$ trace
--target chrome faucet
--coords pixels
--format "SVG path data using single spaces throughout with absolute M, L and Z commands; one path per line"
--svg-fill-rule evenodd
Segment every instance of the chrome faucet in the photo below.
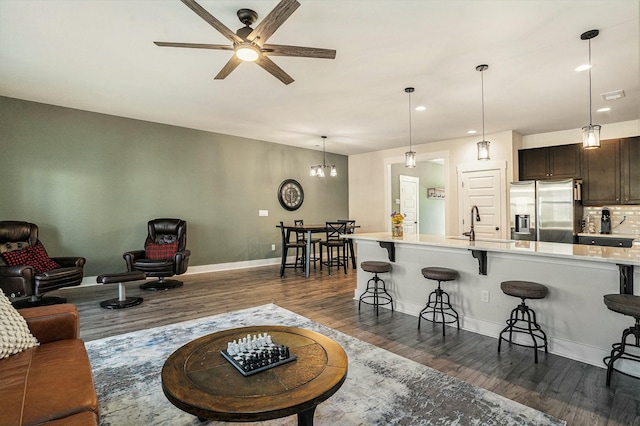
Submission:
M 479 213 L 478 208 L 475 204 L 471 208 L 471 218 L 470 231 L 468 232 L 463 233 L 464 236 L 468 236 L 470 241 L 475 241 L 474 219 L 474 209 L 476 213 L 475 218 L 477 222 L 481 221 Z

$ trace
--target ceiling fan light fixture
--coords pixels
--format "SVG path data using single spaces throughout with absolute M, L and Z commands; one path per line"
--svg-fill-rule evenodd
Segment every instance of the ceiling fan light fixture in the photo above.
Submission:
M 258 59 L 260 51 L 253 43 L 249 42 L 239 43 L 235 48 L 235 53 L 237 57 L 243 61 L 252 62 Z

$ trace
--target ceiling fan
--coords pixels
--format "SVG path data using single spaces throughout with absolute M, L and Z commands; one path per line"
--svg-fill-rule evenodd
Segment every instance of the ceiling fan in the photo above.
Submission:
M 256 22 L 258 15 L 255 11 L 248 9 L 241 9 L 237 11 L 237 16 L 245 26 L 241 28 L 234 33 L 227 27 L 208 12 L 194 0 L 180 0 L 188 7 L 233 43 L 230 45 L 154 41 L 157 46 L 207 49 L 236 51 L 233 56 L 215 77 L 215 79 L 225 79 L 242 61 L 253 61 L 285 84 L 290 84 L 295 80 L 267 56 L 287 56 L 334 59 L 336 54 L 336 50 L 317 48 L 284 45 L 266 44 L 268 39 L 289 17 L 301 4 L 296 0 L 282 0 L 254 29 L 250 27 Z

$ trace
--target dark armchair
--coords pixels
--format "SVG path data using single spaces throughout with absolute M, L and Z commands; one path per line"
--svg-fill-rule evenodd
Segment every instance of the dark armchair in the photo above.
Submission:
M 65 303 L 66 299 L 59 297 L 43 297 L 44 293 L 66 287 L 80 285 L 83 278 L 83 268 L 87 259 L 80 257 L 56 257 L 50 258 L 38 237 L 38 226 L 32 223 L 20 221 L 0 221 L 0 289 L 11 299 L 19 299 L 12 302 L 18 308 Z
M 187 224 L 184 220 L 176 219 L 161 218 L 148 221 L 148 235 L 144 244 L 144 250 L 137 250 L 123 253 L 128 271 L 143 271 L 147 277 L 158 277 L 158 280 L 152 281 L 143 284 L 139 287 L 146 290 L 164 290 L 178 287 L 182 285 L 182 281 L 164 279 L 172 276 L 186 273 L 191 252 L 186 248 Z

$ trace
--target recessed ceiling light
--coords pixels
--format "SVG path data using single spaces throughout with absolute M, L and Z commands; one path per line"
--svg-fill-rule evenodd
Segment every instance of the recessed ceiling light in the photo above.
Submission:
M 580 72 L 588 70 L 593 66 L 589 64 L 584 64 L 575 68 L 576 73 L 577 72 Z
M 466 133 L 471 134 L 475 134 L 478 132 L 475 130 L 470 130 Z
M 611 108 L 609 107 L 604 107 L 596 110 L 598 111 L 596 112 L 607 112 L 611 110 Z
M 414 109 L 417 111 L 422 111 L 426 110 L 426 107 L 424 106 L 418 106 Z

